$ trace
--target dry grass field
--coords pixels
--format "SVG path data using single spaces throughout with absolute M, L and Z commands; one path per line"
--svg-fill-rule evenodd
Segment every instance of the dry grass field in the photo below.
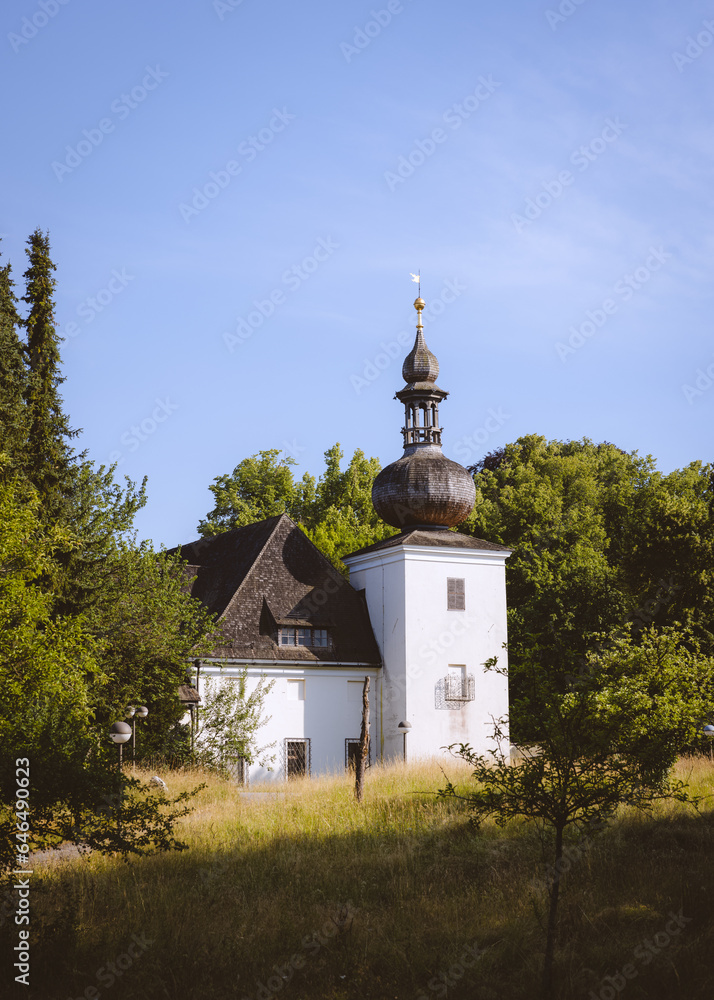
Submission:
M 362 805 L 354 803 L 352 785 L 346 777 L 291 782 L 286 788 L 248 795 L 220 779 L 195 772 L 164 772 L 171 794 L 207 781 L 180 830 L 190 850 L 127 862 L 95 855 L 38 865 L 32 883 L 32 996 L 43 1000 L 98 999 L 273 1000 L 424 1000 L 428 998 L 495 1000 L 537 997 L 545 915 L 544 864 L 539 838 L 531 826 L 514 822 L 502 830 L 491 823 L 474 832 L 459 802 L 438 800 L 434 793 L 445 781 L 436 764 L 371 768 Z M 571 867 L 564 879 L 554 998 L 701 998 L 710 994 L 714 977 L 714 813 L 708 803 L 701 815 L 669 803 L 645 818 L 625 808 L 605 831 L 571 848 Z M 706 757 L 682 761 L 678 770 L 701 795 L 714 794 L 714 767 Z M 3 955 L 16 941 L 15 928 L 6 923 L 0 930 Z M 448 763 L 448 776 L 465 787 L 468 773 Z

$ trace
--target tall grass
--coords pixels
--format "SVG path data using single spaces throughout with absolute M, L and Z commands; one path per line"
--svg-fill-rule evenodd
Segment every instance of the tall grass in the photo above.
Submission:
M 543 847 L 533 827 L 515 822 L 502 830 L 490 823 L 475 832 L 461 803 L 434 797 L 445 778 L 436 763 L 370 769 L 361 807 L 354 802 L 352 782 L 346 777 L 299 781 L 252 796 L 210 775 L 186 772 L 162 774 L 173 793 L 207 782 L 180 831 L 190 850 L 130 862 L 95 855 L 38 868 L 32 884 L 32 995 L 48 1000 L 115 998 L 320 998 L 327 1000 L 421 1000 L 438 997 L 518 1000 L 535 995 L 542 954 L 545 905 Z M 675 804 L 664 804 L 649 819 L 626 809 L 584 850 L 574 852 L 571 869 L 564 878 L 557 969 L 557 998 L 610 997 L 607 977 L 632 964 L 636 976 L 624 979 L 626 1000 L 708 996 L 713 973 L 714 814 L 709 807 L 699 816 Z M 682 762 L 680 772 L 701 795 L 714 792 L 714 766 L 703 758 Z M 670 939 L 645 962 L 634 951 L 657 933 Z M 678 934 L 666 935 L 665 925 L 681 910 L 686 922 Z M 466 788 L 467 772 L 452 762 L 446 768 L 450 778 Z M 5 955 L 17 937 L 8 925 L 0 930 Z M 479 947 L 475 965 L 465 946 Z M 120 958 L 113 984 L 109 964 Z

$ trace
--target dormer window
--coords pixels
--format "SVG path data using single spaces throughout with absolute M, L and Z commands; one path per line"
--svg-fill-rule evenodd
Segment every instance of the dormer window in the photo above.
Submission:
M 329 647 L 329 638 L 327 629 L 300 627 L 293 628 L 287 627 L 280 627 L 278 631 L 278 645 L 285 646 Z

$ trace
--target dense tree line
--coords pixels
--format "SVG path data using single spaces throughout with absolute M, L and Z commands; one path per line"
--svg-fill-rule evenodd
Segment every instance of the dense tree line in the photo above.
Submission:
M 343 453 L 338 443 L 325 452 L 325 468 L 318 481 L 308 472 L 296 483 L 292 471 L 295 460 L 276 449 L 264 451 L 242 460 L 230 474 L 219 476 L 210 487 L 215 499 L 214 509 L 197 526 L 202 536 L 209 536 L 285 512 L 302 527 L 314 543 L 345 574 L 341 556 L 394 534 L 396 530 L 379 519 L 372 505 L 371 496 L 372 484 L 381 467 L 377 458 L 366 458 L 361 449 L 356 450 L 346 468 L 340 469 Z
M 648 630 L 676 627 L 688 649 L 698 648 L 703 656 L 714 656 L 714 466 L 698 461 L 664 476 L 652 458 L 626 452 L 609 443 L 594 444 L 590 440 L 559 442 L 531 434 L 485 457 L 473 470 L 477 496 L 474 511 L 461 530 L 505 544 L 514 549 L 507 566 L 512 709 L 518 735 L 527 739 L 534 715 L 528 709 L 528 677 L 534 663 L 540 663 L 558 690 L 566 691 L 589 669 L 588 658 L 626 637 L 638 642 Z M 519 711 L 519 699 L 527 699 Z
M 109 724 L 125 717 L 127 703 L 147 704 L 150 712 L 142 733 L 144 748 L 163 748 L 177 730 L 182 711 L 176 691 L 185 676 L 187 655 L 209 645 L 214 625 L 203 607 L 185 594 L 179 560 L 132 540 L 133 517 L 145 502 L 145 484 L 115 482 L 113 468 L 98 467 L 71 445 L 78 432 L 71 428 L 62 404 L 60 342 L 54 323 L 54 270 L 48 236 L 38 230 L 28 240 L 23 314 L 20 310 L 9 263 L 0 269 L 0 687 L 4 693 L 0 701 L 0 868 L 10 863 L 18 844 L 11 806 L 14 801 L 16 758 L 31 760 L 32 835 L 36 844 L 68 838 L 102 846 L 115 825 L 113 814 L 119 792 L 115 748 L 108 738 Z M 142 801 L 139 788 L 124 780 L 126 815 L 119 840 L 110 838 L 112 848 L 139 851 L 151 845 L 147 829 L 165 846 L 172 841 L 166 813 L 151 801 Z

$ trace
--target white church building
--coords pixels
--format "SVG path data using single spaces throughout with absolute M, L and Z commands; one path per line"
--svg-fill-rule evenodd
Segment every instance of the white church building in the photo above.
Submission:
M 422 322 L 423 299 L 417 298 L 417 339 L 402 368 L 405 385 L 396 395 L 404 406 L 403 456 L 380 472 L 371 493 L 377 514 L 400 533 L 342 558 L 349 570 L 349 583 L 285 514 L 180 547 L 193 581 L 190 591 L 218 616 L 227 643 L 195 664 L 192 681 L 200 696 L 206 677 L 225 683 L 247 668 L 249 690 L 263 678 L 274 683 L 265 700 L 266 725 L 260 730 L 260 745 L 274 744 L 271 767 L 252 765 L 244 781 L 282 780 L 293 775 L 343 772 L 356 752 L 360 734 L 363 681 L 370 676 L 371 762 L 444 756 L 444 746 L 463 742 L 482 752 L 492 747 L 493 721 L 508 714 L 506 603 L 505 565 L 510 549 L 453 530 L 472 510 L 476 492 L 469 472 L 442 454 L 438 406 L 448 394 L 437 386 L 438 362 L 425 344 Z M 496 657 L 499 670 L 485 669 Z

